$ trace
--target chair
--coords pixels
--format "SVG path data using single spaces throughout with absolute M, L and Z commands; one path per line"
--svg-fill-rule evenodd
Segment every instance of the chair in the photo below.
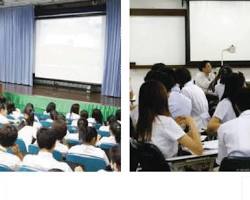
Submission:
M 108 150 L 117 145 L 118 144 L 110 143 L 102 143 L 99 147 L 103 150 Z
M 222 161 L 220 166 L 219 171 L 240 171 L 244 172 L 248 171 L 249 173 L 250 169 L 250 157 L 225 157 Z
M 54 158 L 59 161 L 63 161 L 63 155 L 60 151 L 54 150 L 52 153 Z
M 6 118 L 10 120 L 15 120 L 15 118 L 13 116 L 9 115 L 7 115 Z
M 42 113 L 35 113 L 35 114 L 39 120 L 40 121 L 44 121 L 46 120 L 51 116 L 47 115 L 46 115 Z
M 78 131 L 79 130 L 75 127 L 70 125 L 67 125 L 67 129 L 69 132 L 70 133 L 77 133 Z
M 42 127 L 46 128 L 50 128 L 52 124 L 53 123 L 46 121 L 40 121 L 40 122 L 42 126 Z
M 23 140 L 21 139 L 17 139 L 15 143 L 19 146 L 19 148 L 20 152 L 24 154 L 27 154 L 27 151 L 26 146 Z
M 109 137 L 110 136 L 110 132 L 106 131 L 97 130 L 97 133 L 102 137 Z
M 103 124 L 96 123 L 94 126 L 97 131 L 102 125 Z
M 7 166 L 2 164 L 0 164 L 0 172 L 12 172 L 15 170 L 13 170 Z
M 18 169 L 18 172 L 37 172 L 42 171 L 42 170 L 32 167 L 23 165 Z
M 71 146 L 82 144 L 81 143 L 79 140 L 68 139 L 67 138 L 66 143 Z
M 78 154 L 74 154 L 70 153 L 66 155 L 66 162 L 68 162 L 76 164 L 83 166 L 85 171 L 92 172 L 107 168 L 106 167 L 106 164 L 104 160 L 98 157 L 86 155 Z
M 162 153 L 158 148 L 158 147 L 153 144 L 149 143 L 144 143 L 138 142 L 134 140 L 130 140 L 130 167 L 131 171 L 170 171 L 170 168 Z
M 39 150 L 39 147 L 33 144 L 30 144 L 28 147 L 28 153 L 31 154 L 38 154 Z

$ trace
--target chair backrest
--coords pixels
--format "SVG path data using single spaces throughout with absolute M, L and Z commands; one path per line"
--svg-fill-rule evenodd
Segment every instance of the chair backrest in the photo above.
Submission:
M 72 146 L 81 144 L 81 142 L 79 140 L 67 139 L 66 142 L 69 146 Z
M 21 153 L 26 154 L 27 154 L 27 151 L 26 146 L 23 140 L 18 138 L 15 143 L 17 144 Z
M 9 167 L 5 165 L 1 164 L 0 165 L 0 172 L 11 172 L 15 171 L 13 170 Z
M 18 172 L 37 172 L 42 171 L 42 170 L 32 167 L 23 165 L 18 169 Z
M 117 145 L 113 143 L 102 143 L 102 145 L 101 143 L 99 147 L 103 150 L 108 150 Z
M 222 161 L 220 166 L 219 171 L 250 171 L 250 157 L 225 157 Z
M 158 147 L 153 144 L 149 143 L 142 143 L 134 141 L 131 143 L 130 141 L 131 157 L 131 161 L 132 159 L 131 165 L 135 165 L 129 167 L 132 168 L 132 171 L 136 170 L 141 171 L 170 171 L 170 170 L 169 166 L 162 153 L 158 148 Z
M 46 120 L 51 117 L 48 115 L 46 115 L 42 113 L 35 113 L 35 114 L 39 120 L 39 121 L 42 120 Z
M 31 144 L 28 146 L 28 153 L 31 154 L 38 154 L 39 151 L 39 147 L 37 145 Z
M 67 129 L 69 132 L 70 133 L 77 133 L 78 131 L 79 130 L 75 127 L 70 125 L 67 125 Z
M 94 126 L 97 131 L 102 125 L 103 124 L 96 123 Z
M 52 153 L 54 158 L 59 161 L 63 161 L 63 155 L 60 151 L 54 150 Z
M 83 166 L 85 171 L 92 172 L 107 168 L 106 167 L 106 164 L 104 160 L 98 157 L 86 155 L 74 154 L 69 153 L 69 154 L 66 155 L 66 161 L 69 162 Z
M 50 128 L 52 124 L 52 122 L 46 121 L 40 121 L 40 122 L 42 126 L 42 127 L 46 128 Z
M 110 132 L 109 131 L 105 131 L 97 130 L 98 135 L 100 135 L 102 137 L 109 137 L 110 136 Z

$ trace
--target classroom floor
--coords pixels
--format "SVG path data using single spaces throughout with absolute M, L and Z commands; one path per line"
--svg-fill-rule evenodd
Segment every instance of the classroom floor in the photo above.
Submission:
M 121 104 L 120 98 L 116 98 L 104 96 L 99 93 L 87 93 L 84 91 L 77 89 L 73 89 L 58 87 L 47 86 L 41 85 L 34 85 L 33 87 L 15 84 L 6 83 L 2 83 L 0 82 L 3 86 L 4 91 L 13 92 L 22 94 L 33 95 L 38 95 L 43 96 L 60 98 L 67 99 L 82 101 L 86 102 L 99 103 L 103 105 L 115 106 L 120 107 L 120 102 Z

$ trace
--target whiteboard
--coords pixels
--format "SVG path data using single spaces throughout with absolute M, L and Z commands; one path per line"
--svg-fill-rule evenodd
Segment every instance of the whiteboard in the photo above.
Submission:
M 232 44 L 236 46 L 236 53 L 234 54 L 224 53 L 224 60 L 232 61 L 234 60 L 241 61 L 245 61 L 250 60 L 250 1 L 190 1 L 190 55 L 191 61 L 212 60 L 221 60 L 221 53 L 222 49 L 226 49 Z
M 168 65 L 178 65 L 185 64 L 185 18 L 181 16 L 151 16 L 131 16 L 130 19 L 130 62 L 136 62 L 137 65 L 151 65 L 155 63 L 162 62 Z
M 35 70 L 35 76 L 41 78 L 56 79 L 61 80 L 81 82 L 90 83 L 101 84 L 102 82 L 104 67 L 104 52 L 105 30 L 105 16 L 86 16 L 84 17 L 56 18 L 57 19 L 42 19 L 36 21 L 36 47 Z

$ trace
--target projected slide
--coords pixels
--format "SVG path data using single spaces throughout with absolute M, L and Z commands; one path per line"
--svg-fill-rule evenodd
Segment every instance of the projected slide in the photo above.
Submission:
M 250 61 L 250 17 L 249 13 L 250 9 L 250 2 L 244 1 L 190 1 L 190 57 L 191 61 L 199 61 L 207 59 L 212 60 L 221 60 L 221 53 L 222 49 L 227 49 L 231 44 L 235 45 L 236 49 L 236 53 L 234 54 L 224 53 L 224 59 L 231 61 L 235 60 L 240 61 Z
M 104 67 L 104 52 L 105 30 L 105 16 L 90 16 L 86 17 L 72 17 L 68 18 L 46 19 L 36 20 L 36 53 L 35 72 L 35 76 L 41 78 L 55 79 L 89 83 L 101 84 L 102 82 Z

